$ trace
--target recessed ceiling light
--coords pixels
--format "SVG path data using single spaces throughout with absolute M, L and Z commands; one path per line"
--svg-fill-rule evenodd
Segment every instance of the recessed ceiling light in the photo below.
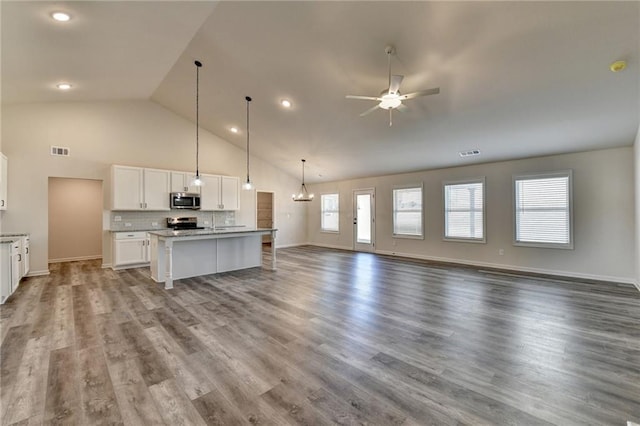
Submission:
M 284 100 L 281 100 L 281 105 L 286 108 L 290 108 L 292 105 L 290 101 L 286 99 L 282 99 Z
M 51 15 L 54 20 L 61 22 L 66 22 L 70 20 L 71 18 L 72 17 L 68 14 L 64 12 L 55 12 L 51 14 Z
M 229 130 L 233 133 L 238 133 L 239 131 L 240 130 L 236 127 L 231 127 Z
M 613 62 L 610 66 L 610 70 L 613 72 L 618 72 L 623 71 L 626 67 L 626 61 L 622 60 L 621 60 Z
M 56 85 L 57 88 L 61 90 L 67 90 L 71 89 L 72 85 L 68 83 L 60 83 Z

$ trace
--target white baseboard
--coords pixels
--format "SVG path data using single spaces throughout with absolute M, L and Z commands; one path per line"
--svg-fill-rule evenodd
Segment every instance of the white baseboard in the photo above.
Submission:
M 48 263 L 58 263 L 76 261 L 93 260 L 98 259 L 102 259 L 102 255 L 96 255 L 92 256 L 85 256 L 66 258 L 53 259 L 49 259 Z
M 47 269 L 45 270 L 31 271 L 25 276 L 28 277 L 43 276 L 51 274 L 49 273 L 51 272 Z
M 309 245 L 306 243 L 294 243 L 290 244 L 276 245 L 276 249 L 287 248 L 296 247 L 305 245 Z
M 112 264 L 110 263 L 103 263 L 101 266 L 102 269 L 107 269 L 112 268 Z
M 307 243 L 303 245 L 310 245 L 324 248 L 328 248 L 342 250 L 353 251 L 353 247 L 335 245 L 318 243 Z
M 376 250 L 377 254 L 418 259 L 423 260 L 457 264 L 478 267 L 491 268 L 509 271 L 550 275 L 563 277 L 622 283 L 635 285 L 635 281 L 631 278 L 626 277 L 610 276 L 580 273 L 571 271 L 564 271 L 525 267 L 485 262 L 470 261 L 452 258 L 437 257 L 381 250 Z

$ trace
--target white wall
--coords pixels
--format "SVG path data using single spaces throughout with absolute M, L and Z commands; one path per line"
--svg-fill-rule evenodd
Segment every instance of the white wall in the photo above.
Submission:
M 2 107 L 2 149 L 9 159 L 9 194 L 12 204 L 2 218 L 3 232 L 31 232 L 32 269 L 33 273 L 46 273 L 48 269 L 47 183 L 49 177 L 61 177 L 104 180 L 105 205 L 108 209 L 110 192 L 109 177 L 111 164 L 119 164 L 191 171 L 195 168 L 195 134 L 194 124 L 150 101 L 123 101 L 119 102 L 22 104 Z M 305 208 L 290 201 L 291 188 L 296 188 L 299 181 L 258 158 L 251 158 L 251 176 L 258 189 L 274 191 L 276 195 L 278 246 L 305 243 L 306 219 Z M 200 172 L 239 176 L 245 176 L 245 151 L 201 129 L 200 134 Z M 255 191 L 243 191 L 241 198 L 241 210 L 237 216 L 242 224 L 255 225 Z M 54 157 L 49 154 L 51 145 L 70 147 L 71 157 Z M 103 235 L 103 262 L 110 263 L 110 236 L 107 231 Z
M 316 198 L 309 206 L 308 234 L 310 243 L 349 249 L 353 247 L 352 222 L 353 215 L 352 190 L 364 188 L 376 188 L 376 252 L 520 270 L 633 283 L 636 274 L 634 257 L 636 228 L 634 215 L 633 148 L 622 148 L 459 167 L 396 175 L 311 185 Z M 512 190 L 512 174 L 573 169 L 575 249 L 571 250 L 513 247 Z M 451 242 L 443 241 L 443 208 L 442 181 L 486 176 L 486 244 Z M 424 181 L 425 209 L 425 240 L 392 238 L 392 190 L 394 185 L 419 183 Z M 320 233 L 320 193 L 340 192 L 340 234 Z M 498 255 L 498 249 L 504 249 L 504 255 Z

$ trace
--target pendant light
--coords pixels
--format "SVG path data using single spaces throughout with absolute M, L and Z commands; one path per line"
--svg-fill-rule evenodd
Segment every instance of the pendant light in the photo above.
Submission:
M 305 159 L 302 159 L 302 182 L 299 193 L 297 194 L 293 194 L 292 197 L 293 201 L 312 201 L 314 197 L 314 194 L 310 194 L 307 189 L 304 180 L 304 175 Z
M 247 111 L 246 118 L 247 116 L 246 135 L 247 139 L 246 148 L 246 161 L 247 167 L 246 182 L 241 186 L 245 190 L 249 190 L 253 189 L 253 185 L 250 179 L 249 156 L 249 104 L 252 100 L 252 98 L 248 96 L 245 97 L 246 103 L 246 107 Z
M 203 64 L 197 60 L 193 63 L 196 65 L 196 172 L 194 177 L 191 182 L 191 185 L 196 186 L 202 186 L 203 182 L 200 176 L 199 171 L 199 71 Z

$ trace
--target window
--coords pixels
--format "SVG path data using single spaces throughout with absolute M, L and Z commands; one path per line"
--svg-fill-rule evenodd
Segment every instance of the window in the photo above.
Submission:
M 321 230 L 329 232 L 339 232 L 339 194 L 321 194 Z
M 423 237 L 423 232 L 422 187 L 397 188 L 393 190 L 393 235 L 407 237 Z
M 572 229 L 572 204 L 571 200 L 572 188 L 572 173 L 571 170 L 555 173 L 520 176 L 514 176 L 515 222 L 514 244 L 529 246 L 563 248 L 573 248 Z
M 484 197 L 484 192 L 485 180 L 483 178 L 460 182 L 444 182 L 444 189 L 445 227 L 444 236 L 445 240 L 460 240 L 480 242 L 485 242 Z

